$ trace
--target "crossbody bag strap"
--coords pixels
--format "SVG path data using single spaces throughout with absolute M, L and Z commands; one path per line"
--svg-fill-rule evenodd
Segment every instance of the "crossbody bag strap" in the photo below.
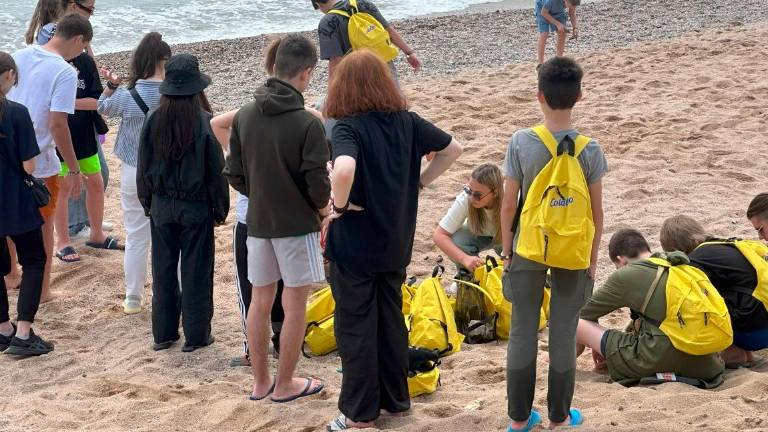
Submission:
M 142 98 L 138 92 L 135 87 L 134 87 L 129 90 L 129 92 L 137 105 L 141 110 L 144 114 L 146 116 L 149 111 L 149 108 Z
M 649 303 L 651 298 L 655 292 L 660 282 L 660 280 L 666 268 L 662 266 L 658 266 L 656 276 L 647 293 L 641 308 L 640 313 L 645 316 L 646 309 Z

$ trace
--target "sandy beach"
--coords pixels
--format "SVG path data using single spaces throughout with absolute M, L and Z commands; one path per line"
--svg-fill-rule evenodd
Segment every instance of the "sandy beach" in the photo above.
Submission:
M 701 221 L 714 235 L 752 238 L 756 235 L 744 216 L 748 201 L 768 185 L 765 136 L 768 131 L 768 55 L 763 44 L 768 38 L 763 1 L 646 1 L 607 0 L 583 6 L 583 40 L 568 48 L 585 68 L 584 99 L 574 112 L 580 131 L 597 139 L 606 153 L 610 170 L 604 180 L 606 227 L 596 287 L 613 271 L 606 251 L 609 235 L 623 227 L 639 228 L 657 249 L 660 224 L 667 217 L 683 212 Z M 213 327 L 216 344 L 188 355 L 174 349 L 157 353 L 151 350 L 151 311 L 128 317 L 122 313 L 123 283 L 122 254 L 79 247 L 82 263 L 54 266 L 53 286 L 61 298 L 41 307 L 35 329 L 56 343 L 56 351 L 44 357 L 16 360 L 0 355 L 4 378 L 0 390 L 0 431 L 322 431 L 335 414 L 341 375 L 338 355 L 299 360 L 298 374 L 324 379 L 327 388 L 320 395 L 285 405 L 247 400 L 252 379 L 248 368 L 229 368 L 229 359 L 242 353 L 242 338 L 232 260 L 232 226 L 235 216 L 231 213 L 227 225 L 216 229 L 215 309 Z M 533 23 L 529 11 L 504 11 L 422 18 L 396 23 L 425 57 L 427 68 L 419 77 L 403 71 L 403 87 L 414 110 L 454 135 L 466 147 L 463 155 L 450 171 L 422 194 L 410 276 L 426 277 L 439 253 L 430 238 L 434 227 L 476 165 L 488 161 L 501 163 L 512 132 L 542 120 L 535 94 Z M 594 372 L 589 354 L 579 357 L 574 406 L 584 410 L 587 431 L 768 430 L 768 365 L 728 372 L 724 386 L 706 392 L 679 383 L 627 389 Z M 417 398 L 408 417 L 381 419 L 376 426 L 385 431 L 502 431 L 506 424 L 505 343 L 480 345 L 464 345 L 460 353 L 442 359 L 442 387 L 434 394 Z M 175 51 L 199 53 L 215 81 L 210 92 L 217 109 L 231 109 L 245 102 L 262 77 L 259 56 L 267 37 L 176 46 Z M 119 161 L 112 155 L 115 127 L 106 144 L 111 176 L 106 205 L 107 219 L 116 223 L 116 234 L 124 239 L 119 197 Z M 546 410 L 547 331 L 540 335 L 539 376 L 534 407 Z M 99 57 L 101 62 L 124 68 L 128 58 L 123 52 Z M 615 312 L 601 323 L 624 328 L 629 314 Z M 325 73 L 321 69 L 309 98 L 320 96 Z

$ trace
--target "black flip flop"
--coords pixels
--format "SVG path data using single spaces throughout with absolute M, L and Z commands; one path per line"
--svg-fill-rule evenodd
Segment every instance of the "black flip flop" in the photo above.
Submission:
M 321 381 L 317 388 L 311 389 L 313 378 L 306 378 L 307 382 L 306 386 L 302 392 L 296 395 L 291 396 L 286 398 L 278 399 L 271 397 L 270 398 L 271 401 L 277 403 L 285 403 L 293 401 L 298 399 L 304 397 L 310 396 L 318 393 L 324 389 L 324 385 Z
M 68 246 L 56 252 L 55 256 L 63 262 L 68 263 L 72 263 L 81 261 L 81 258 L 76 250 L 72 246 Z M 64 258 L 71 255 L 76 255 L 78 258 Z
M 119 244 L 117 240 L 111 236 L 107 236 L 103 243 L 100 243 L 91 241 L 85 242 L 86 246 L 97 249 L 112 250 L 117 250 L 121 251 L 126 250 L 124 246 Z
M 260 397 L 256 397 L 252 395 L 250 397 L 249 395 L 249 400 L 254 401 L 259 401 L 264 399 L 271 395 L 274 391 L 276 383 L 276 377 L 273 377 L 273 381 L 272 385 L 265 395 Z

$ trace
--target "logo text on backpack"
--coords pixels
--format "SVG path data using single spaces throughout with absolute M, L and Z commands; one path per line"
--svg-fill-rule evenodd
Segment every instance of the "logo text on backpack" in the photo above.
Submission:
M 370 33 L 376 29 L 376 26 L 374 25 L 370 25 L 366 30 L 366 34 Z
M 550 203 L 550 207 L 566 207 L 574 203 L 574 198 L 572 197 L 567 197 L 569 198 L 553 199 Z

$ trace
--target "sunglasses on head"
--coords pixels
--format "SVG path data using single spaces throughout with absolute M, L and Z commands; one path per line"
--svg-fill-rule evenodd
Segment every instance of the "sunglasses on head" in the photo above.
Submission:
M 90 15 L 93 15 L 95 12 L 95 6 L 93 7 L 89 7 L 77 1 L 75 1 L 75 5 Z
M 481 200 L 493 192 L 494 191 L 488 191 L 490 192 L 484 194 L 479 191 L 473 191 L 468 184 L 463 187 L 463 190 L 467 195 L 476 200 L 479 201 Z

